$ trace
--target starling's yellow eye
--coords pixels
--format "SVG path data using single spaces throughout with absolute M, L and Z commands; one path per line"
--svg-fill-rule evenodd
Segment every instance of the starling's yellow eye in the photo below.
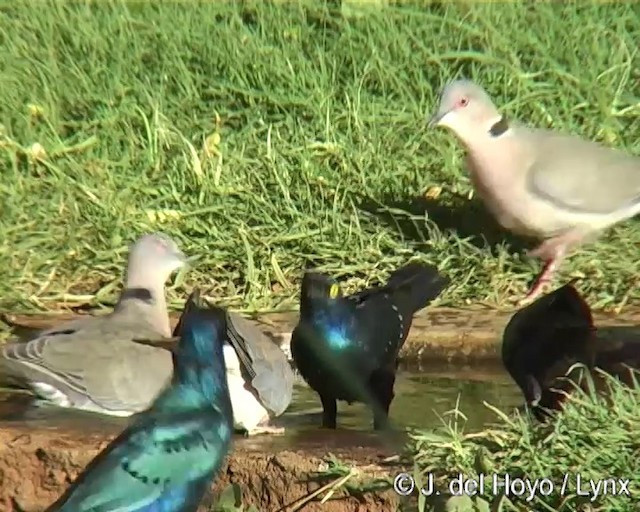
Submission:
M 340 289 L 338 284 L 332 284 L 329 291 L 329 296 L 331 299 L 335 299 L 339 295 Z

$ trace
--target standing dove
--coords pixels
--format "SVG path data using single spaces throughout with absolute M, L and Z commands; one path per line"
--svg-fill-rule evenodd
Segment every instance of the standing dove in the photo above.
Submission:
M 379 430 L 387 425 L 389 407 L 393 399 L 398 352 L 407 338 L 415 313 L 425 307 L 443 291 L 450 281 L 439 274 L 435 267 L 414 263 L 410 263 L 392 273 L 386 285 L 369 288 L 351 296 L 343 296 L 339 284 L 329 276 L 316 272 L 306 272 L 302 282 L 300 304 L 300 319 L 292 334 L 291 349 L 295 365 L 304 379 L 319 395 L 323 408 L 322 427 L 336 429 L 337 400 L 368 403 L 373 410 L 374 429 Z
M 164 293 L 164 284 L 173 272 L 185 264 L 186 258 L 175 242 L 163 234 L 156 233 L 142 236 L 130 249 L 124 289 L 113 312 L 107 315 L 71 321 L 41 332 L 37 337 L 25 343 L 11 343 L 3 345 L 0 350 L 0 374 L 13 384 L 29 388 L 39 397 L 58 406 L 87 410 L 117 416 L 127 416 L 148 407 L 170 380 L 172 371 L 171 353 L 163 349 L 132 343 L 132 339 L 154 339 L 171 336 L 171 332 Z
M 180 341 L 174 356 L 175 367 L 171 384 L 155 401 L 148 410 L 142 413 L 94 459 L 60 498 L 46 512 L 195 512 L 229 451 L 232 433 L 232 408 L 227 387 L 222 346 L 224 336 L 225 313 L 218 308 L 204 309 L 198 305 L 199 294 L 196 289 L 187 302 L 181 321 Z
M 542 240 L 541 244 L 528 254 L 544 260 L 544 268 L 522 302 L 532 300 L 540 294 L 544 285 L 552 280 L 554 272 L 568 253 L 582 242 L 592 239 L 601 231 L 640 212 L 640 158 L 573 136 L 542 129 L 529 128 L 508 120 L 498 110 L 488 95 L 479 85 L 467 80 L 457 80 L 446 85 L 442 92 L 439 105 L 429 124 L 446 127 L 453 131 L 467 151 L 467 164 L 472 182 L 481 199 L 503 227 L 516 233 Z
M 262 332 L 255 324 L 236 313 L 226 311 L 226 337 L 223 349 L 229 390 L 233 406 L 234 428 L 243 431 L 249 436 L 259 434 L 280 434 L 284 432 L 283 428 L 270 425 L 271 417 L 280 416 L 288 407 L 292 399 L 294 376 L 293 371 L 283 351 Z M 181 327 L 179 322 L 174 331 L 174 337 Z

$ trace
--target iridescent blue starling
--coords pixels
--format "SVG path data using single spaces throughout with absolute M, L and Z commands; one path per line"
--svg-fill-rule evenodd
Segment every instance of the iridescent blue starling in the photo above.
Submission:
M 370 288 L 349 296 L 343 296 L 339 285 L 332 277 L 316 272 L 307 272 L 303 277 L 300 302 L 300 320 L 292 334 L 291 349 L 295 364 L 305 381 L 319 394 L 323 409 L 322 426 L 328 428 L 336 428 L 337 400 L 367 403 L 373 409 L 374 429 L 384 428 L 387 422 L 389 408 L 394 396 L 393 390 L 398 363 L 398 354 L 407 337 L 415 313 L 425 307 L 441 293 L 450 281 L 438 273 L 437 268 L 413 262 L 392 273 L 387 285 Z
M 131 425 L 112 441 L 88 466 L 59 500 L 49 508 L 49 512 L 195 512 L 229 450 L 233 426 L 232 408 L 227 387 L 222 346 L 225 335 L 225 312 L 217 308 L 205 309 L 198 305 L 199 294 L 196 290 L 189 299 L 180 321 L 180 341 L 174 354 L 174 370 L 172 384 L 161 393 L 149 409 L 136 416 Z

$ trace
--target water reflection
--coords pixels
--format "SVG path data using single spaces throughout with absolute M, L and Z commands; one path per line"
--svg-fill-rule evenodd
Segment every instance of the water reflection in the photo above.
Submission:
M 495 414 L 482 405 L 483 400 L 503 410 L 509 410 L 522 404 L 521 393 L 500 365 L 484 365 L 467 366 L 426 366 L 418 367 L 414 365 L 400 369 L 395 388 L 395 398 L 391 406 L 390 415 L 395 424 L 410 427 L 432 428 L 443 425 L 443 418 L 448 418 L 450 412 L 457 407 L 466 417 L 465 430 L 478 430 L 488 423 L 497 420 Z M 294 424 L 303 425 L 319 425 L 322 410 L 316 393 L 303 384 L 296 386 L 294 390 L 294 401 L 283 418 Z M 371 414 L 364 405 L 358 404 L 349 405 L 343 402 L 338 402 L 338 425 L 343 428 L 366 430 L 371 428 Z
M 435 428 L 447 421 L 449 412 L 457 407 L 466 416 L 465 431 L 477 430 L 496 420 L 495 414 L 481 404 L 484 400 L 503 410 L 509 410 L 522 403 L 521 394 L 500 365 L 473 365 L 465 366 L 401 366 L 395 386 L 396 396 L 392 404 L 390 414 L 394 424 L 400 427 Z M 246 449 L 264 450 L 267 443 L 271 449 L 323 447 L 327 449 L 351 446 L 380 445 L 380 439 L 371 430 L 371 413 L 361 404 L 338 403 L 338 431 L 320 430 L 321 408 L 317 395 L 301 381 L 295 385 L 293 404 L 276 423 L 286 427 L 288 433 L 282 437 L 261 436 L 235 441 Z M 86 434 L 97 433 L 116 433 L 127 425 L 128 418 L 109 417 L 37 404 L 29 394 L 0 391 L 0 422 L 15 427 L 65 431 L 80 431 Z

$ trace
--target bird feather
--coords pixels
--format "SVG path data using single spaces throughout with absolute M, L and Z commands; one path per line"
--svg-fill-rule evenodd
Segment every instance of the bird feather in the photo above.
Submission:
M 640 157 L 630 155 L 575 136 L 559 134 L 543 130 L 522 128 L 517 133 L 523 135 L 522 140 L 530 144 L 531 154 L 535 156 L 528 171 L 528 186 L 536 195 L 557 207 L 570 212 L 597 215 L 608 215 L 637 207 L 640 202 Z

